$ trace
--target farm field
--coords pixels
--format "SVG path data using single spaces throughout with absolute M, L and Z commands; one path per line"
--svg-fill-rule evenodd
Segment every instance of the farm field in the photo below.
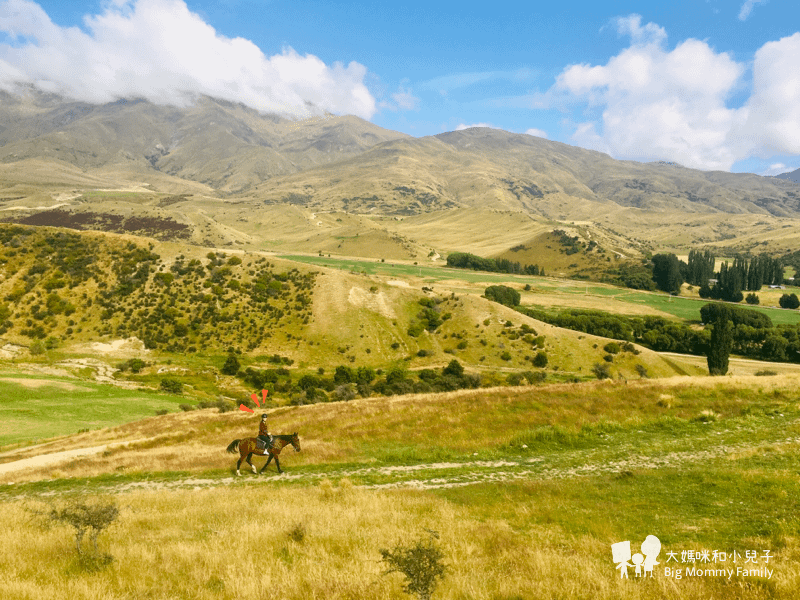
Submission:
M 502 284 L 523 286 L 527 284 L 533 288 L 530 292 L 523 292 L 522 304 L 527 305 L 560 308 L 566 306 L 600 310 L 625 314 L 656 314 L 691 321 L 699 321 L 701 307 L 710 301 L 694 297 L 671 296 L 663 293 L 632 290 L 604 284 L 577 281 L 499 273 L 480 272 L 442 267 L 380 262 L 356 259 L 344 259 L 299 255 L 281 255 L 280 258 L 352 272 L 418 280 L 422 286 L 435 284 L 460 292 L 482 293 L 485 286 Z M 775 307 L 739 305 L 767 314 L 775 325 L 800 323 L 800 312 L 777 308 L 777 295 L 773 292 Z
M 0 557 L 0 587 L 5 597 L 104 598 L 156 597 L 235 598 L 269 592 L 287 598 L 405 598 L 400 574 L 385 575 L 380 550 L 432 536 L 448 569 L 433 599 L 562 597 L 629 598 L 793 598 L 799 583 L 800 413 L 796 392 L 800 374 L 766 377 L 691 378 L 550 385 L 370 399 L 268 410 L 274 433 L 299 432 L 303 451 L 282 453 L 283 474 L 232 476 L 236 457 L 223 451 L 231 439 L 254 434 L 257 418 L 239 411 L 221 414 L 211 409 L 164 415 L 64 439 L 52 451 L 103 441 L 141 440 L 94 457 L 0 475 L 0 526 L 8 533 Z M 123 507 L 117 522 L 99 537 L 100 549 L 114 557 L 105 567 L 89 571 L 74 552 L 74 533 L 62 525 L 43 530 L 33 515 L 86 498 Z M 611 544 L 628 540 L 636 550 L 648 535 L 658 536 L 662 547 L 653 579 L 622 579 L 612 559 Z M 726 566 L 734 575 L 686 575 L 686 568 L 719 568 L 719 563 L 685 562 L 688 553 L 726 553 Z M 665 574 L 666 566 L 683 571 L 680 579 Z M 735 572 L 747 564 L 748 575 Z
M 175 411 L 180 398 L 150 391 L 138 391 L 99 384 L 92 381 L 61 377 L 0 372 L 0 448 L 20 442 L 33 442 L 57 436 L 66 436 L 83 430 L 96 429 L 122 424 L 154 414 L 158 410 Z

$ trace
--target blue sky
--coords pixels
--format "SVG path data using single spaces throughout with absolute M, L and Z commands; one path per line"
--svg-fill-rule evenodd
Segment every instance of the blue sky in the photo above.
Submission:
M 687 0 L 601 3 L 571 0 L 543 3 L 495 2 L 288 2 L 284 0 L 121 0 L 61 1 L 0 0 L 0 88 L 11 89 L 20 82 L 96 103 L 136 94 L 161 103 L 186 104 L 197 92 L 241 101 L 255 108 L 304 118 L 318 108 L 338 114 L 352 113 L 385 127 L 420 137 L 478 124 L 604 151 L 619 159 L 671 160 L 691 167 L 774 174 L 800 167 L 800 5 L 786 0 Z

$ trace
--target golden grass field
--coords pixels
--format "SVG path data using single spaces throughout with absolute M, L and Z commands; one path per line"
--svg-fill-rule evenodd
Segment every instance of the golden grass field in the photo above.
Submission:
M 284 474 L 231 476 L 236 457 L 223 451 L 231 439 L 255 434 L 257 417 L 240 412 L 220 414 L 211 409 L 153 417 L 121 426 L 59 439 L 25 453 L 29 455 L 114 441 L 143 440 L 105 453 L 48 467 L 4 474 L 0 480 L 0 528 L 5 534 L 0 553 L 0 593 L 10 599 L 238 598 L 256 596 L 292 598 L 406 598 L 401 574 L 385 575 L 380 550 L 426 538 L 435 530 L 448 570 L 433 599 L 622 598 L 793 598 L 800 582 L 800 503 L 800 410 L 797 374 L 766 377 L 691 377 L 623 382 L 597 382 L 454 392 L 269 409 L 273 432 L 299 431 L 303 452 L 282 452 Z M 622 581 L 611 559 L 610 544 L 627 539 L 635 545 L 647 535 L 658 534 L 666 553 L 688 549 L 771 550 L 772 577 L 666 577 L 658 566 L 654 579 Z M 114 557 L 108 566 L 89 570 L 76 556 L 73 530 L 60 524 L 46 527 L 36 513 L 64 506 L 78 498 L 93 503 L 113 502 L 122 510 L 116 522 L 99 536 L 99 550 Z

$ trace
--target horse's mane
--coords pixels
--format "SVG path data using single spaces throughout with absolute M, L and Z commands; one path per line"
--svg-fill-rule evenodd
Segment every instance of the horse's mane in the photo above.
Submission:
M 286 441 L 290 441 L 293 439 L 296 434 L 278 434 L 280 435 L 273 434 L 274 439 L 275 438 L 279 438 Z

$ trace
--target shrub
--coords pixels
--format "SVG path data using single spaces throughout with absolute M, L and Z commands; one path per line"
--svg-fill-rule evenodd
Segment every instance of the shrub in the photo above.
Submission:
M 174 394 L 182 394 L 183 384 L 179 381 L 174 379 L 168 378 L 163 378 L 160 383 L 160 389 L 163 391 Z
M 544 368 L 548 363 L 548 359 L 547 354 L 543 351 L 539 351 L 533 359 L 533 365 L 540 368 Z
M 356 386 L 352 383 L 347 383 L 337 386 L 334 392 L 335 398 L 340 401 L 347 401 L 351 400 L 355 398 L 357 394 L 356 390 Z
M 453 359 L 443 370 L 443 375 L 452 375 L 456 377 L 461 377 L 464 372 L 464 368 L 457 360 Z
M 607 364 L 596 363 L 592 368 L 593 373 L 599 380 L 606 379 L 611 379 L 611 374 L 609 365 Z
M 240 364 L 235 354 L 231 353 L 228 356 L 222 368 L 221 367 L 221 372 L 226 375 L 234 376 L 238 373 L 240 368 Z
M 782 308 L 791 309 L 797 309 L 800 305 L 800 300 L 796 294 L 792 293 L 793 294 L 783 294 L 779 300 L 779 304 Z
M 603 349 L 609 354 L 615 354 L 619 353 L 621 348 L 619 344 L 615 342 L 610 342 L 605 345 Z
M 746 297 L 745 299 L 747 304 L 754 305 L 758 305 L 760 302 L 758 295 L 754 293 L 749 293 Z
M 88 504 L 82 500 L 74 499 L 61 508 L 52 508 L 48 513 L 36 512 L 39 516 L 44 516 L 52 522 L 72 526 L 75 530 L 75 539 L 77 554 L 84 555 L 81 543 L 87 533 L 93 545 L 95 556 L 106 562 L 110 562 L 110 555 L 99 555 L 97 547 L 97 537 L 117 520 L 120 511 L 114 502 L 92 504 Z
M 406 578 L 406 582 L 403 587 L 404 591 L 409 594 L 414 594 L 421 600 L 429 600 L 438 584 L 439 580 L 443 579 L 447 569 L 442 560 L 444 556 L 442 551 L 435 545 L 433 538 L 438 538 L 438 533 L 432 531 L 430 539 L 419 539 L 414 546 L 407 547 L 398 544 L 391 550 L 381 549 L 382 561 L 388 564 L 389 568 L 384 574 L 396 572 L 402 573 Z
M 523 375 L 519 373 L 510 373 L 506 378 L 506 383 L 511 386 L 518 386 L 522 384 L 523 379 Z
M 519 292 L 507 286 L 501 285 L 494 285 L 486 288 L 484 294 L 487 299 L 503 304 L 510 307 L 519 306 L 521 297 Z

